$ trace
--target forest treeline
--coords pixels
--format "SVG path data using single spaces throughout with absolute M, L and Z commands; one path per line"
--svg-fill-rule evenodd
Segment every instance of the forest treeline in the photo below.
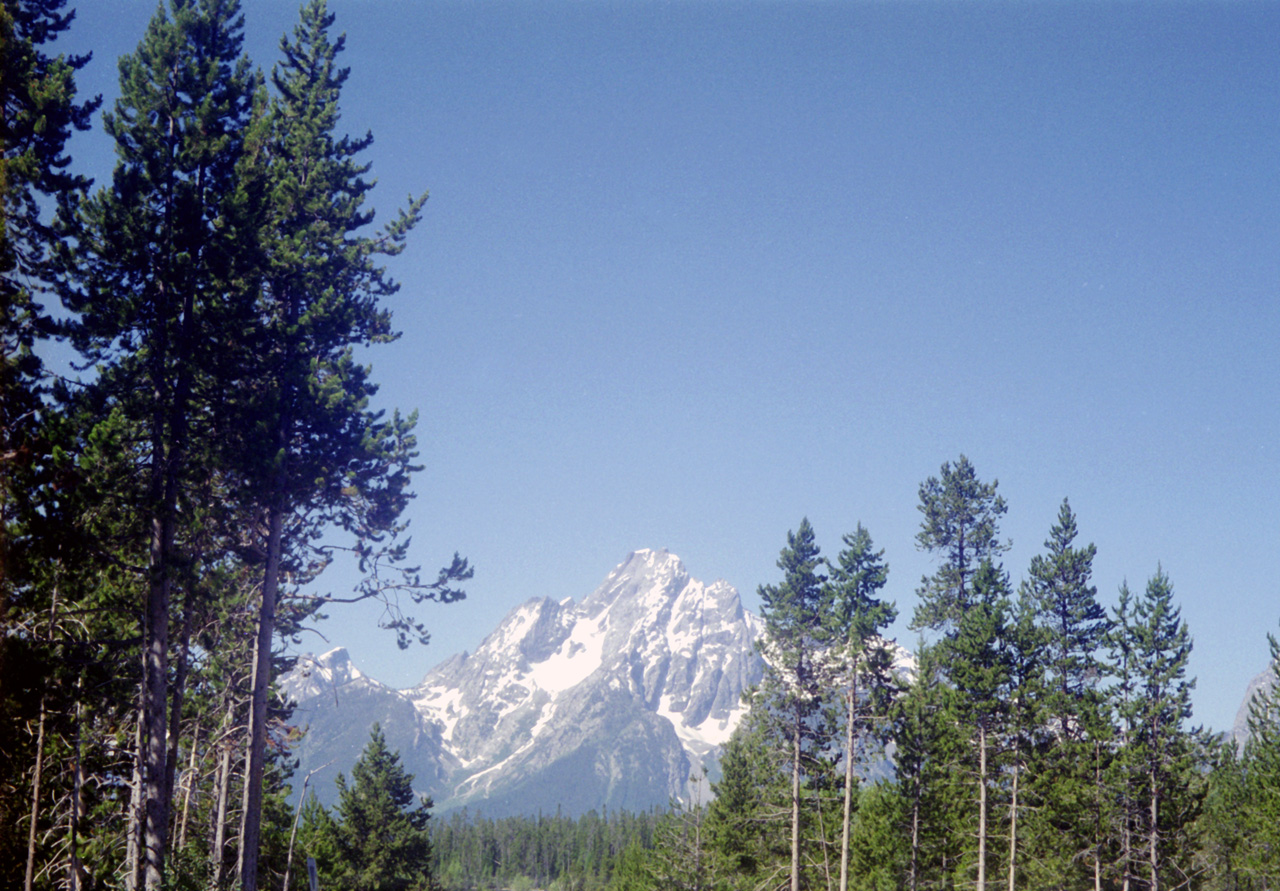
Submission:
M 282 797 L 289 772 L 289 708 L 272 694 L 272 682 L 288 665 L 281 646 L 335 600 L 381 599 L 385 624 L 403 645 L 427 635 L 411 604 L 457 600 L 471 568 L 459 556 L 425 577 L 409 564 L 403 514 L 415 465 L 414 419 L 374 409 L 375 384 L 362 352 L 397 337 L 384 302 L 397 288 L 382 263 L 401 251 L 424 206 L 425 193 L 374 229 L 366 151 L 373 138 L 339 131 L 343 41 L 323 0 L 308 0 L 266 75 L 242 53 L 244 21 L 238 0 L 176 0 L 161 2 L 134 51 L 119 60 L 120 97 L 101 117 L 117 158 L 109 183 L 90 184 L 66 154 L 69 136 L 90 126 L 102 102 L 76 97 L 75 76 L 90 59 L 57 53 L 56 39 L 74 25 L 63 0 L 4 0 L 0 8 L 0 224 L 0 393 L 0 888 L 278 888 L 288 867 L 292 813 Z M 358 589 L 331 597 L 312 593 L 325 567 L 342 556 L 360 568 Z M 79 372 L 42 365 L 58 342 Z
M 543 816 L 494 821 L 453 814 L 435 824 L 435 876 L 447 889 L 526 888 L 694 891 L 888 891 L 892 889 L 1144 889 L 1266 889 L 1280 878 L 1280 688 L 1265 689 L 1252 701 L 1245 746 L 1189 725 L 1193 679 L 1186 675 L 1192 643 L 1168 577 L 1160 567 L 1137 593 L 1124 584 L 1110 610 L 1101 604 L 1091 576 L 1096 546 L 1080 543 L 1076 516 L 1065 498 L 1047 538 L 1015 588 L 1003 563 L 999 523 L 1007 508 L 995 482 L 983 482 L 964 455 L 920 486 L 918 547 L 936 556 L 936 571 L 921 580 L 911 625 L 929 640 L 911 657 L 884 636 L 897 610 L 881 597 L 889 569 L 864 526 L 844 536 L 834 558 L 823 555 L 808 521 L 789 534 L 778 561 L 780 581 L 761 587 L 765 680 L 749 694 L 752 708 L 723 749 L 709 797 L 695 775 L 686 798 L 636 824 L 588 813 L 573 831 Z M 1280 643 L 1269 634 L 1275 679 L 1280 681 Z
M 834 559 L 823 555 L 808 521 L 789 534 L 779 559 L 780 582 L 760 587 L 767 668 L 749 714 L 723 750 L 714 797 L 706 806 L 682 805 L 655 831 L 656 847 L 633 860 L 612 879 L 626 891 L 658 886 L 688 889 L 1040 889 L 1260 889 L 1274 886 L 1280 870 L 1280 692 L 1265 689 L 1252 703 L 1245 747 L 1190 725 L 1192 679 L 1186 674 L 1192 642 L 1167 575 L 1159 566 L 1141 591 L 1123 585 L 1111 610 L 1101 604 L 1091 575 L 1096 546 L 1083 544 L 1068 500 L 1017 587 L 1001 561 L 1008 548 L 998 529 L 1007 507 L 996 482 L 984 482 L 963 455 L 920 485 L 918 547 L 935 557 L 936 572 L 920 580 L 911 625 L 925 640 L 910 661 L 885 635 L 897 609 L 881 597 L 889 568 L 864 527 L 844 536 Z M 1280 645 L 1269 635 L 1274 671 L 1280 676 Z
M 243 21 L 237 0 L 171 0 L 160 5 L 134 52 L 119 60 L 121 96 L 102 118 L 117 155 L 110 183 L 88 183 L 65 152 L 70 134 L 89 127 L 100 103 L 75 95 L 75 75 L 90 60 L 56 54 L 56 39 L 74 24 L 63 0 L 3 0 L 0 4 L 0 396 L 0 887 L 33 889 L 302 889 L 305 856 L 316 859 L 324 891 L 370 888 L 769 889 L 1264 889 L 1280 879 L 1280 711 L 1274 690 L 1255 700 L 1243 751 L 1190 726 L 1189 637 L 1163 570 L 1106 609 L 1092 582 L 1093 545 L 1083 545 L 1068 502 L 1017 587 L 1002 563 L 1004 501 L 963 456 L 920 486 L 918 546 L 936 557 L 937 572 L 921 581 L 912 626 L 928 640 L 908 672 L 884 636 L 897 610 L 881 596 L 890 568 L 862 526 L 825 557 L 807 521 L 787 536 L 777 582 L 760 588 L 768 669 L 747 718 L 725 747 L 711 798 L 692 794 L 665 814 L 489 818 L 430 814 L 377 730 L 330 811 L 317 804 L 288 754 L 299 732 L 272 684 L 291 665 L 281 646 L 336 601 L 378 598 L 401 645 L 428 636 L 411 605 L 456 600 L 472 570 L 460 556 L 425 577 L 409 563 L 403 516 L 416 459 L 413 418 L 378 412 L 363 350 L 396 338 L 384 300 L 397 290 L 381 264 L 404 247 L 426 195 L 374 230 L 366 153 L 372 138 L 339 132 L 343 41 L 323 0 L 308 0 L 266 75 L 242 53 Z M 333 596 L 313 593 L 327 565 L 344 556 L 363 570 L 358 589 Z M 78 377 L 42 364 L 55 342 L 74 354 Z

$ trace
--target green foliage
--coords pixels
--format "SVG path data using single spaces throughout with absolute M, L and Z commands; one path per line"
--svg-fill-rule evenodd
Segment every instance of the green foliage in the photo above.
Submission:
M 1119 851 L 1118 864 L 1123 876 L 1143 876 L 1153 891 L 1170 883 L 1177 884 L 1190 869 L 1190 835 L 1204 795 L 1203 769 L 1207 756 L 1199 735 L 1183 726 L 1191 714 L 1190 692 L 1195 682 L 1185 677 L 1192 644 L 1190 635 L 1173 602 L 1173 589 L 1167 575 L 1159 568 L 1140 598 L 1133 602 L 1126 586 L 1122 588 L 1111 645 L 1115 654 L 1117 683 L 1115 693 L 1122 729 L 1121 742 L 1113 768 L 1119 803 Z
M 769 736 L 769 727 L 761 711 L 753 709 L 741 722 L 723 748 L 720 758 L 721 779 L 712 785 L 714 796 L 708 807 L 707 832 L 718 878 L 729 887 L 754 888 L 762 876 L 768 875 L 788 858 L 788 850 L 784 835 L 777 827 L 785 824 L 790 795 L 780 761 L 785 759 Z
M 1244 748 L 1240 766 L 1243 773 L 1242 791 L 1247 806 L 1241 809 L 1243 854 L 1240 865 L 1245 873 L 1259 883 L 1272 884 L 1280 880 L 1280 642 L 1274 634 L 1269 634 L 1271 678 L 1255 695 L 1249 706 L 1248 724 L 1249 736 Z
M 906 874 L 910 847 L 903 844 L 902 828 L 906 822 L 907 802 L 896 783 L 874 783 L 863 787 L 859 794 L 856 816 L 850 841 L 850 887 L 858 891 L 895 891 L 901 887 Z
M 305 811 L 306 856 L 315 857 L 322 878 L 320 886 L 328 891 L 401 891 L 432 888 L 432 848 L 428 824 L 431 804 L 412 792 L 412 776 L 405 773 L 397 753 L 388 752 L 380 727 L 374 725 L 370 741 L 353 767 L 350 785 L 342 774 L 337 779 L 339 801 L 332 815 L 312 800 Z
M 911 626 L 913 630 L 928 628 L 936 630 L 954 625 L 971 603 L 970 579 L 985 559 L 993 561 L 1009 546 L 999 541 L 998 521 L 1008 511 L 1004 499 L 996 494 L 997 480 L 987 485 L 978 480 L 974 466 L 962 454 L 955 465 L 945 461 L 941 468 L 941 478 L 929 477 L 920 487 L 918 508 L 923 517 L 921 530 L 916 537 L 917 546 L 922 550 L 941 554 L 944 561 L 934 575 L 923 578 L 917 593 L 919 601 Z

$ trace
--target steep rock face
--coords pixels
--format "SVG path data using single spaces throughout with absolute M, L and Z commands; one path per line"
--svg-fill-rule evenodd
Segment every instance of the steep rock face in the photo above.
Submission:
M 1238 746 L 1243 746 L 1249 736 L 1248 724 L 1249 708 L 1256 694 L 1271 687 L 1274 676 L 1272 669 L 1267 668 L 1252 679 L 1248 686 L 1236 716 L 1231 733 L 1232 737 Z
M 475 651 L 446 659 L 411 690 L 393 691 L 358 674 L 343 654 L 320 657 L 327 673 L 289 679 L 285 687 L 299 703 L 298 718 L 311 721 L 316 740 L 302 744 L 303 771 L 331 756 L 345 771 L 359 752 L 375 713 L 416 780 L 415 785 L 444 809 L 466 804 L 492 815 L 562 808 L 571 814 L 603 806 L 643 809 L 681 794 L 694 767 L 712 761 L 743 715 L 741 691 L 760 679 L 763 667 L 754 647 L 761 623 L 743 609 L 735 589 L 721 581 L 708 586 L 690 577 L 679 559 L 665 551 L 635 551 L 580 603 L 534 599 L 514 609 Z M 325 701 L 331 687 L 356 709 Z M 389 722 L 409 747 L 393 742 Z
M 415 786 L 431 795 L 457 767 L 440 743 L 439 729 L 423 717 L 406 696 L 364 675 L 352 664 L 345 648 L 338 648 L 318 657 L 302 656 L 294 670 L 281 683 L 281 692 L 296 703 L 292 720 L 307 731 L 293 752 L 299 759 L 298 782 L 312 769 L 324 767 L 313 780 L 318 795 L 328 803 L 335 797 L 334 780 L 339 772 L 348 772 L 368 742 L 372 724 L 379 723 L 391 750 L 400 752 L 403 763 L 416 777 Z

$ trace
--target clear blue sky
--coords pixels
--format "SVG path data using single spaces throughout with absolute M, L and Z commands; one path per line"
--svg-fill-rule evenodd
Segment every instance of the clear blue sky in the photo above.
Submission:
M 1095 580 L 1108 607 L 1124 578 L 1138 590 L 1163 563 L 1195 640 L 1196 720 L 1228 728 L 1280 614 L 1280 3 L 414 2 L 403 0 L 330 0 L 348 37 L 345 125 L 374 132 L 375 203 L 386 217 L 407 193 L 431 189 L 425 220 L 394 270 L 405 286 L 391 305 L 404 338 L 370 355 L 387 404 L 417 411 L 424 465 L 411 511 L 415 559 L 430 569 L 458 549 L 477 566 L 466 602 L 422 611 L 435 632 L 432 646 L 399 653 L 370 610 L 338 607 L 308 648 L 346 645 L 363 670 L 395 686 L 416 683 L 431 664 L 477 644 L 511 607 L 532 596 L 583 597 L 633 548 L 667 547 L 698 577 L 728 579 L 754 608 L 756 586 L 773 581 L 786 532 L 808 515 L 827 553 L 861 520 L 886 552 L 904 645 L 919 578 L 934 567 L 914 546 L 919 483 L 964 452 L 1008 499 L 1006 566 L 1017 583 L 1068 495 L 1086 541 L 1096 542 Z M 147 0 L 79 0 L 80 18 L 64 47 L 96 51 L 81 86 L 114 99 L 117 56 L 135 47 L 156 4 Z M 266 69 L 297 13 L 295 2 L 247 2 L 248 52 Z M 77 166 L 105 179 L 111 150 L 100 131 L 75 143 Z

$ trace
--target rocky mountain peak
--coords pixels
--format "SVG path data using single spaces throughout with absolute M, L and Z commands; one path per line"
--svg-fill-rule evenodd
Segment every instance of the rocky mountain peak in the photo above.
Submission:
M 646 808 L 682 794 L 693 766 L 714 758 L 745 712 L 741 692 L 759 680 L 763 667 L 754 645 L 761 630 L 759 620 L 743 609 L 735 588 L 720 580 L 708 586 L 691 577 L 678 557 L 663 549 L 631 552 L 583 601 L 535 599 L 514 608 L 472 654 L 462 653 L 436 666 L 413 689 L 369 691 L 371 709 L 376 691 L 394 697 L 421 718 L 421 726 L 401 720 L 424 762 L 418 771 L 433 782 L 423 789 L 442 807 L 473 805 L 494 813 L 563 806 L 574 812 L 600 806 Z M 316 658 L 313 675 L 289 680 L 289 690 L 300 703 L 309 696 L 313 713 L 325 700 L 310 680 L 357 676 L 344 650 Z

